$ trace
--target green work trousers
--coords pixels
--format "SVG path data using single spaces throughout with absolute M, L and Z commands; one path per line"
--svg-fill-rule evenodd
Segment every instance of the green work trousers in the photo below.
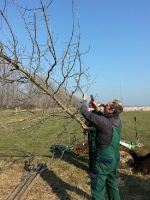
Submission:
M 119 189 L 118 190 L 117 177 L 117 172 L 119 165 L 120 158 L 119 153 L 119 145 L 120 139 L 121 127 L 119 127 L 116 131 L 116 129 L 113 125 L 112 127 L 113 131 L 113 135 L 112 140 L 108 147 L 107 148 L 103 150 L 99 149 L 96 150 L 96 159 L 92 161 L 92 169 L 90 174 L 91 180 L 91 187 L 92 199 L 95 200 L 105 200 L 105 189 L 107 189 L 109 200 L 120 200 Z
M 118 164 L 117 162 L 115 167 L 113 163 L 105 164 L 101 163 L 100 162 L 99 167 L 97 163 L 97 172 L 91 173 L 91 187 L 92 199 L 95 200 L 105 200 L 105 188 L 107 188 L 108 196 L 109 196 L 109 200 L 120 200 L 119 192 L 116 178 L 117 174 Z M 106 168 L 105 169 L 105 170 L 102 169 Z

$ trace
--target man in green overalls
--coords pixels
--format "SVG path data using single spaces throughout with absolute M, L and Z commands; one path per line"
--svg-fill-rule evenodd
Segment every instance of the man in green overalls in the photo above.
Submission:
M 116 177 L 119 164 L 119 150 L 120 136 L 122 125 L 119 115 L 123 110 L 123 107 L 121 102 L 117 100 L 110 101 L 105 107 L 104 112 L 104 116 L 100 116 L 94 113 L 88 111 L 88 109 L 86 105 L 85 104 L 87 100 L 87 97 L 85 93 L 83 96 L 83 102 L 80 111 L 86 120 L 90 121 L 95 126 L 96 130 L 96 156 L 92 163 L 91 171 L 90 175 L 91 179 L 91 187 L 92 199 L 95 200 L 105 200 L 105 188 L 107 188 L 108 196 L 109 196 L 109 200 L 120 200 L 120 198 Z

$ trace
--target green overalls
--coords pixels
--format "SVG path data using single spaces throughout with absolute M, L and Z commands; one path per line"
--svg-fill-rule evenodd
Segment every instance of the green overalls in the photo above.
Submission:
M 93 160 L 95 160 L 96 145 L 96 128 L 93 126 L 89 126 L 88 129 L 88 139 L 89 153 L 89 171 L 93 170 L 92 169 L 92 164 Z M 97 111 L 96 113 L 97 115 L 101 116 L 104 114 L 100 111 Z
M 91 176 L 91 187 L 92 199 L 95 200 L 105 200 L 105 188 L 106 186 L 109 196 L 109 200 L 120 200 L 119 192 L 116 178 L 117 174 L 117 170 L 119 165 L 120 156 L 119 155 L 119 144 L 120 140 L 121 126 L 119 126 L 118 131 L 112 124 L 113 134 L 112 140 L 111 142 L 107 148 L 103 150 L 99 149 L 97 149 L 95 162 L 94 160 L 92 163 L 92 170 L 90 174 Z
M 95 141 L 96 137 L 96 128 L 94 127 L 89 127 L 88 130 L 88 139 L 89 153 L 89 171 L 93 170 L 92 169 L 92 164 L 93 160 L 95 160 L 96 145 Z

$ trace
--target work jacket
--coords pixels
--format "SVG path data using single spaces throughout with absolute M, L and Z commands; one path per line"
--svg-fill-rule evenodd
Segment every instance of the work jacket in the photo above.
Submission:
M 88 111 L 88 107 L 84 104 L 82 106 L 81 104 L 80 113 L 82 114 L 84 118 L 93 124 L 96 129 L 96 148 L 103 149 L 104 149 L 109 146 L 110 143 L 112 139 L 113 134 L 112 127 L 112 123 L 115 128 L 118 129 L 118 128 L 121 124 L 121 120 L 120 120 L 119 116 L 112 114 L 110 114 L 98 115 L 92 112 Z

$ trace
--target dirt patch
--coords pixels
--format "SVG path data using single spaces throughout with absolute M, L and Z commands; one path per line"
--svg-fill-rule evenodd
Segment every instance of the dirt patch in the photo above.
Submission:
M 87 141 L 86 143 L 80 143 L 76 146 L 73 148 L 73 152 L 80 155 L 84 154 L 88 155 L 89 153 L 89 149 Z
M 135 150 L 131 150 L 121 145 L 120 146 L 120 151 L 124 151 L 128 153 L 133 157 L 134 163 L 131 167 L 132 167 L 132 172 L 135 174 L 141 173 L 145 175 L 146 174 L 150 175 L 150 153 L 147 153 L 149 154 L 142 156 L 144 155 L 139 155 Z M 89 151 L 88 143 L 82 143 L 78 144 L 78 145 L 74 147 L 73 152 L 80 155 L 82 154 L 86 154 L 87 155 Z

